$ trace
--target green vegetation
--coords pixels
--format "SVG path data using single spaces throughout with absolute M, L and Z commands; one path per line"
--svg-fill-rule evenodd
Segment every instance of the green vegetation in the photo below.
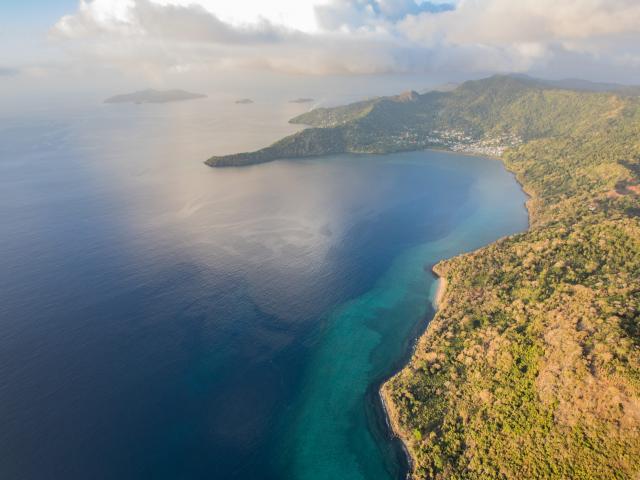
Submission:
M 481 479 L 564 478 L 633 479 L 640 475 L 640 142 L 640 105 L 636 97 L 536 89 L 511 96 L 500 109 L 508 115 L 503 122 L 482 100 L 479 116 L 487 114 L 492 132 L 499 133 L 513 129 L 527 141 L 505 153 L 503 159 L 532 196 L 529 205 L 532 229 L 469 254 L 441 262 L 434 270 L 449 282 L 440 308 L 420 342 L 409 365 L 384 386 L 383 393 L 390 407 L 393 424 L 414 458 L 414 478 Z M 470 116 L 468 125 L 474 125 L 478 117 Z
M 244 166 L 268 162 L 278 158 L 294 158 L 341 153 L 345 151 L 345 143 L 342 130 L 337 128 L 310 128 L 303 131 L 304 135 L 296 134 L 286 137 L 270 146 L 255 152 L 235 154 L 210 158 L 206 163 L 211 166 L 219 167 L 234 166 Z
M 447 92 L 433 91 L 422 95 L 411 91 L 394 97 L 383 97 L 334 108 L 319 108 L 294 118 L 290 122 L 312 126 L 259 151 L 210 158 L 206 163 L 211 166 L 240 166 L 287 158 L 296 158 L 339 153 L 387 153 L 428 148 L 439 148 L 498 156 L 507 148 L 530 140 L 572 133 L 585 133 L 592 128 L 592 112 L 615 111 L 619 102 L 629 101 L 636 97 L 602 93 L 589 93 L 556 89 L 530 79 L 522 79 L 506 76 L 497 76 L 488 79 L 464 83 L 455 90 Z M 582 126 L 577 119 L 584 119 Z
M 258 152 L 211 159 L 209 165 L 233 165 L 342 152 L 389 152 L 432 147 L 499 155 L 529 193 L 530 231 L 497 242 L 478 251 L 441 262 L 434 270 L 448 282 L 439 310 L 420 340 L 410 364 L 385 384 L 382 392 L 394 427 L 412 455 L 415 478 L 458 479 L 632 479 L 640 477 L 640 98 L 632 94 L 565 90 L 529 79 L 500 76 L 464 84 L 452 92 L 411 93 L 367 101 L 344 107 L 316 110 L 293 120 L 314 126 Z

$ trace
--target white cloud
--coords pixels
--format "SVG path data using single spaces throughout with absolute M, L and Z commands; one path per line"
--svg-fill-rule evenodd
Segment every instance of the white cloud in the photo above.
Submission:
M 640 3 L 636 0 L 518 0 L 462 0 L 455 10 L 436 17 L 425 15 L 416 15 L 409 20 L 413 25 L 413 39 L 423 39 L 434 31 L 443 33 L 449 41 L 459 44 L 477 43 L 492 44 L 503 44 L 517 42 L 555 42 L 573 39 L 596 39 L 627 34 L 640 35 Z
M 268 23 L 293 30 L 311 32 L 317 29 L 316 15 L 314 8 L 330 0 L 301 0 L 297 1 L 285 0 L 244 0 L 231 2 L 227 0 L 150 0 L 146 2 L 135 0 L 80 0 L 78 11 L 62 18 L 53 29 L 59 32 L 70 35 L 77 34 L 80 26 L 77 22 L 90 22 L 96 26 L 109 29 L 125 26 L 136 22 L 145 9 L 149 10 L 151 6 L 173 8 L 179 11 L 192 10 L 210 14 L 229 27 L 246 27 L 251 25 Z
M 226 22 L 200 4 L 179 5 L 175 4 L 162 4 L 148 0 L 123 0 L 116 4 L 100 0 L 89 3 L 83 1 L 75 14 L 63 17 L 52 29 L 51 36 L 62 43 L 85 62 L 92 58 L 127 68 L 154 69 L 169 69 L 173 71 L 191 71 L 212 68 L 228 69 L 247 68 L 259 68 L 299 74 L 348 74 L 379 73 L 405 69 L 411 71 L 411 65 L 404 61 L 412 47 L 383 32 L 362 32 L 356 36 L 332 31 L 306 32 L 261 18 L 254 22 L 234 24 Z
M 111 37 L 115 39 L 131 38 L 138 39 L 157 39 L 169 42 L 217 43 L 224 44 L 247 43 L 271 43 L 286 35 L 285 29 L 276 27 L 264 19 L 252 24 L 235 26 L 221 20 L 198 3 L 185 6 L 173 4 L 162 5 L 148 0 L 136 0 L 118 1 L 105 7 L 106 1 L 98 0 L 91 3 L 81 2 L 78 13 L 63 17 L 54 27 L 51 34 L 55 37 L 70 39 L 86 39 Z
M 160 74 L 163 70 L 188 72 L 196 70 L 258 68 L 304 74 L 406 72 L 445 70 L 463 72 L 516 71 L 540 70 L 550 65 L 571 64 L 574 69 L 592 69 L 594 64 L 640 69 L 640 2 L 635 0 L 459 0 L 453 3 L 415 0 L 325 0 L 289 1 L 238 0 L 234 2 L 210 0 L 83 0 L 76 12 L 62 18 L 52 29 L 52 35 L 76 57 L 88 63 L 92 59 L 125 68 L 140 68 Z

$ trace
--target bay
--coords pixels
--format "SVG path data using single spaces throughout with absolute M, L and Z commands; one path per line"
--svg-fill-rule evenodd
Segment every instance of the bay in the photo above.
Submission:
M 188 479 L 210 478 L 319 479 L 399 478 L 405 468 L 399 448 L 388 435 L 377 404 L 376 385 L 402 365 L 414 340 L 433 313 L 431 302 L 436 283 L 429 270 L 434 262 L 527 228 L 524 195 L 511 175 L 495 160 L 429 151 L 382 156 L 363 155 L 282 161 L 240 169 L 213 170 L 201 164 L 210 155 L 257 148 L 298 129 L 285 121 L 303 107 L 276 103 L 241 108 L 223 99 L 168 105 L 85 106 L 4 116 L 0 129 L 0 416 L 0 474 L 3 478 Z

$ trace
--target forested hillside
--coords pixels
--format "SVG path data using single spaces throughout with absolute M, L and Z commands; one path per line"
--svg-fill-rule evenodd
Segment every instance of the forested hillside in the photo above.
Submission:
M 292 119 L 291 123 L 304 124 L 311 127 L 283 139 L 270 146 L 256 152 L 213 157 L 205 162 L 211 166 L 239 166 L 287 158 L 297 158 L 338 153 L 387 153 L 428 148 L 438 148 L 499 156 L 506 149 L 534 139 L 563 135 L 582 135 L 602 128 L 609 115 L 615 116 L 618 109 L 636 108 L 637 96 L 606 93 L 593 93 L 556 89 L 529 79 L 521 79 L 508 76 L 497 76 L 482 80 L 464 83 L 455 90 L 448 92 L 433 91 L 422 95 L 412 91 L 393 97 L 382 97 L 341 107 L 316 109 Z
M 419 343 L 411 363 L 383 387 L 395 428 L 406 443 L 414 460 L 414 478 L 481 479 L 493 478 L 622 479 L 638 478 L 640 467 L 640 115 L 637 97 L 557 91 L 534 91 L 512 98 L 508 119 L 491 121 L 494 133 L 516 128 L 524 143 L 507 151 L 502 158 L 532 196 L 529 205 L 532 229 L 472 253 L 441 262 L 434 269 L 448 284 L 438 312 Z M 482 109 L 492 118 L 492 109 Z

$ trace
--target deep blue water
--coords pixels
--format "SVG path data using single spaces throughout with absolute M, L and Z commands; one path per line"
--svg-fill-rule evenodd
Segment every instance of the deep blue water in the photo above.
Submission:
M 427 270 L 438 259 L 478 247 L 504 235 L 526 229 L 523 193 L 498 161 L 443 153 L 423 152 L 384 156 L 342 156 L 300 161 L 282 161 L 241 169 L 210 170 L 200 162 L 213 153 L 255 148 L 294 130 L 284 122 L 293 106 L 248 112 L 208 101 L 171 105 L 80 108 L 3 118 L 0 133 L 0 477 L 10 479 L 166 479 L 397 478 L 404 468 L 375 411 L 375 384 L 399 366 L 417 332 L 432 312 L 430 301 L 436 283 Z

